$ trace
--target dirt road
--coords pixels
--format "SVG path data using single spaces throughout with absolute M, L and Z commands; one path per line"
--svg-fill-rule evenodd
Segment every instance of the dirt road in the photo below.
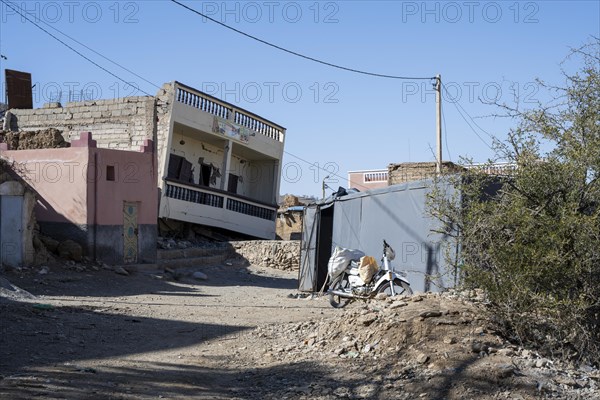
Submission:
M 135 274 L 125 277 L 108 270 L 84 271 L 55 267 L 42 274 L 36 269 L 6 276 L 11 282 L 36 296 L 28 299 L 26 294 L 6 294 L 0 283 L 0 399 L 253 399 L 404 399 L 600 399 L 600 370 L 593 366 L 568 367 L 535 352 L 510 343 L 495 334 L 483 316 L 481 304 L 453 294 L 432 294 L 351 304 L 344 310 L 331 309 L 326 298 L 300 299 L 287 297 L 296 291 L 296 273 L 253 267 L 226 265 L 201 269 L 210 279 L 201 281 L 164 274 Z
M 0 399 L 29 399 L 34 397 L 75 399 L 94 398 L 134 399 L 147 398 L 247 398 L 246 391 L 255 392 L 256 384 L 243 378 L 256 368 L 239 354 L 252 350 L 247 334 L 258 325 L 305 320 L 311 317 L 335 313 L 324 299 L 297 299 L 288 297 L 296 288 L 296 274 L 252 267 L 218 266 L 201 269 L 210 278 L 204 282 L 189 278 L 176 281 L 155 275 L 141 274 L 122 276 L 105 270 L 77 272 L 56 268 L 42 276 L 35 271 L 7 275 L 11 282 L 35 295 L 35 299 L 16 302 L 5 300 L 0 302 L 1 327 L 0 348 Z M 286 372 L 306 373 L 306 366 L 289 365 Z

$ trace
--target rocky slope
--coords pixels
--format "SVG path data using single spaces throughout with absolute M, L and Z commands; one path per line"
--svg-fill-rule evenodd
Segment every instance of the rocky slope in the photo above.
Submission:
M 304 363 L 317 361 L 325 365 L 327 370 L 348 382 L 345 386 L 330 386 L 331 376 L 313 376 L 309 384 L 295 385 L 294 377 L 290 377 L 290 386 L 269 394 L 270 398 L 334 398 L 463 399 L 467 398 L 490 399 L 527 399 L 550 398 L 573 399 L 600 399 L 600 372 L 590 366 L 571 367 L 541 356 L 533 351 L 508 343 L 492 331 L 483 316 L 482 304 L 454 295 L 429 294 L 375 301 L 343 311 L 337 316 L 290 324 L 260 327 L 253 332 L 255 339 L 255 361 L 259 366 L 263 363 Z M 266 383 L 281 388 L 276 382 L 270 382 L 271 377 L 265 376 Z

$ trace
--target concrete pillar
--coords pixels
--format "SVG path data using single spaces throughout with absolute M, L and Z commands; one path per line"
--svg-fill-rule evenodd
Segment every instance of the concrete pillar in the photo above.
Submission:
M 281 174 L 280 161 L 275 161 L 273 167 L 273 192 L 272 196 L 273 200 L 273 204 L 277 204 L 279 197 Z
M 220 190 L 227 190 L 228 186 L 229 172 L 229 167 L 231 162 L 232 150 L 233 144 L 231 140 L 225 141 L 224 150 L 223 160 L 222 167 L 221 181 Z

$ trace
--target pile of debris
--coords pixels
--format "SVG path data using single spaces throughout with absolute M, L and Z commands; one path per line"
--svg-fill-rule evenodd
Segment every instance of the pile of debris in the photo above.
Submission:
M 567 365 L 506 341 L 495 333 L 484 316 L 483 305 L 466 299 L 456 294 L 423 294 L 410 297 L 396 297 L 352 306 L 334 318 L 315 319 L 304 322 L 260 327 L 251 333 L 259 350 L 255 360 L 258 366 L 275 363 L 290 364 L 319 362 L 327 366 L 324 370 L 343 371 L 344 381 L 373 382 L 368 388 L 361 386 L 341 388 L 330 387 L 332 376 L 310 376 L 310 386 L 297 381 L 299 389 L 290 382 L 290 387 L 273 396 L 283 398 L 300 394 L 310 398 L 335 398 L 343 395 L 350 398 L 435 398 L 526 399 L 539 397 L 600 399 L 600 370 L 590 365 L 576 367 Z M 349 393 L 336 393 L 342 389 Z M 260 379 L 272 379 L 267 376 Z
M 204 240 L 196 238 L 191 240 L 186 240 L 180 239 L 170 238 L 159 236 L 157 239 L 157 248 L 164 250 L 180 249 L 195 248 L 220 248 L 228 246 L 226 243 L 217 242 L 209 240 Z
M 159 250 L 170 250 L 196 248 L 213 249 L 231 249 L 232 261 L 242 262 L 243 260 L 245 264 L 277 269 L 281 270 L 296 271 L 299 269 L 300 245 L 299 241 L 252 240 L 219 242 L 211 240 L 198 238 L 188 240 L 169 238 L 159 236 L 157 242 L 157 246 Z
M 234 241 L 230 242 L 238 255 L 248 261 L 250 264 L 267 268 L 272 268 L 282 270 L 296 271 L 299 269 L 300 257 L 300 241 L 294 241 L 252 240 L 254 241 Z
M 36 235 L 34 238 L 34 247 L 36 251 L 42 253 L 46 251 L 49 260 L 53 260 L 53 255 L 61 258 L 65 260 L 69 260 L 77 262 L 81 262 L 83 259 L 83 249 L 81 245 L 74 241 L 69 239 L 60 241 L 50 237 L 42 235 Z
M 7 143 L 10 150 L 43 149 L 54 148 L 60 148 L 69 147 L 70 143 L 66 142 L 60 130 L 53 128 L 34 131 L 21 131 L 17 132 L 7 131 L 0 131 L 0 142 Z

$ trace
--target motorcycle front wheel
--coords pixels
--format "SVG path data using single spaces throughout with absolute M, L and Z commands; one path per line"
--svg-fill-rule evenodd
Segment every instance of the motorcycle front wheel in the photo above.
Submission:
M 405 282 L 398 279 L 393 280 L 395 295 L 412 295 L 413 293 L 412 289 L 411 289 L 410 285 Z M 392 296 L 391 286 L 391 282 L 387 282 L 381 286 L 377 292 L 378 293 L 385 293 L 389 296 Z
M 350 283 L 346 273 L 343 273 L 334 280 L 329 287 L 329 290 L 338 290 L 343 291 L 350 292 Z M 330 293 L 329 296 L 329 301 L 331 305 L 335 308 L 342 308 L 346 306 L 352 299 L 343 297 Z

